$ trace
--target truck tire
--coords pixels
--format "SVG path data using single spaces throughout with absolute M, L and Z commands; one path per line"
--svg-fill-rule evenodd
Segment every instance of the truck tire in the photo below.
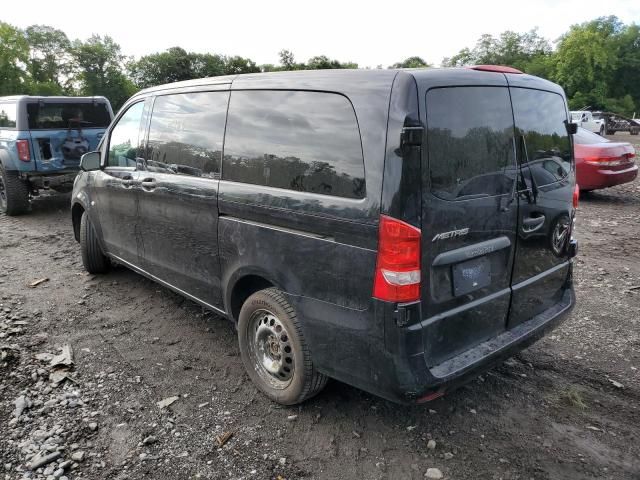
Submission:
M 246 300 L 241 309 L 238 322 L 238 334 L 241 357 L 246 370 L 253 383 L 269 398 L 283 405 L 292 405 L 300 403 L 320 392 L 326 385 L 329 378 L 316 370 L 294 309 L 287 301 L 282 292 L 275 288 L 270 288 L 254 293 Z
M 94 227 L 91 222 L 86 212 L 83 212 L 81 219 L 80 230 L 80 242 L 83 265 L 86 271 L 92 274 L 106 273 L 109 269 L 110 265 L 110 261 L 104 254 L 98 242 Z
M 29 190 L 26 182 L 19 177 L 17 172 L 9 170 L 5 170 L 4 166 L 0 165 L 0 212 L 5 213 L 10 216 L 17 216 L 28 212 L 30 206 L 29 197 Z

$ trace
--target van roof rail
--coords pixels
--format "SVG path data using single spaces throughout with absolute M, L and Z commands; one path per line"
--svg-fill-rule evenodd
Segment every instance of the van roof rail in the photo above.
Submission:
M 482 71 L 496 72 L 503 73 L 522 74 L 523 72 L 519 70 L 512 67 L 507 66 L 495 65 L 474 65 L 467 68 Z

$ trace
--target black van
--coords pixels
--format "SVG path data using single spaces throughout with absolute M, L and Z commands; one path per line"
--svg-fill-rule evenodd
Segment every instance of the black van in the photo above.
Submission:
M 566 100 L 559 86 L 505 67 L 484 66 L 458 69 L 304 71 L 220 77 L 181 82 L 143 90 L 128 101 L 110 127 L 98 151 L 84 155 L 72 198 L 72 220 L 87 271 L 107 272 L 111 261 L 129 267 L 236 323 L 242 360 L 252 380 L 268 397 L 283 404 L 296 404 L 318 393 L 331 377 L 397 402 L 412 403 L 431 400 L 533 342 L 567 315 L 573 306 L 572 259 L 578 248 L 571 234 L 577 199 L 571 133 Z

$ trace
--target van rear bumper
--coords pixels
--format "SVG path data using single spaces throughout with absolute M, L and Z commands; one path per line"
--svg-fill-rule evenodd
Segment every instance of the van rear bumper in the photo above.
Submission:
M 331 377 L 392 401 L 405 404 L 414 404 L 434 399 L 463 384 L 535 342 L 564 320 L 575 306 L 575 295 L 572 284 L 569 279 L 560 301 L 551 308 L 528 320 L 435 366 L 428 367 L 425 358 L 422 328 L 419 323 L 400 328 L 396 323 L 397 313 L 392 304 L 373 300 L 369 309 L 361 311 L 347 309 L 303 297 L 288 296 L 302 321 L 302 329 L 311 351 L 316 368 Z
M 429 369 L 429 374 L 433 377 L 434 383 L 427 389 L 429 392 L 440 391 L 439 386 L 444 391 L 475 376 L 494 365 L 499 363 L 538 340 L 561 323 L 568 316 L 575 304 L 575 293 L 571 286 L 565 290 L 561 301 L 552 307 L 529 320 L 440 364 Z

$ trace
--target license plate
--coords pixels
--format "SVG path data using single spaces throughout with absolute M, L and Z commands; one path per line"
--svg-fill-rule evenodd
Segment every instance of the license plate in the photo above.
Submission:
M 491 271 L 490 262 L 485 256 L 474 259 L 457 264 L 453 266 L 453 282 L 454 296 L 458 296 L 466 294 L 485 287 L 489 285 L 491 280 Z

